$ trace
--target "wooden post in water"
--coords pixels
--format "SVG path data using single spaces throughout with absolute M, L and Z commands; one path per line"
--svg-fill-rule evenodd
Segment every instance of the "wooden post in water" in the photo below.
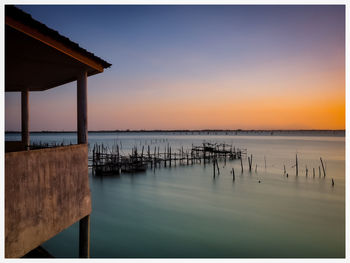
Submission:
M 297 153 L 296 155 L 296 166 L 295 164 L 296 168 L 296 176 L 298 176 L 298 162 Z
M 165 147 L 164 160 L 164 167 L 167 167 L 167 161 L 166 163 L 167 155 L 167 147 Z
M 319 167 L 319 177 L 321 177 L 321 170 L 319 165 L 318 169 Z
M 251 161 L 250 166 L 250 172 L 251 170 L 252 162 L 253 158 L 252 154 L 251 153 L 250 163 Z
M 286 175 L 286 169 L 284 164 L 284 175 Z
M 181 152 L 181 159 L 180 163 L 183 164 L 183 160 L 184 156 L 183 146 L 182 145 Z
M 248 162 L 249 168 L 249 172 L 251 172 L 252 160 L 252 154 L 250 158 L 248 155 Z
M 332 177 L 332 187 L 334 187 L 334 179 Z
M 220 175 L 220 172 L 217 159 L 214 160 L 216 160 L 216 164 L 218 172 L 218 175 Z
M 142 146 L 141 159 L 141 166 L 143 163 L 143 158 L 144 146 Z
M 256 174 L 257 172 L 257 165 L 256 163 L 255 172 Z
M 308 169 L 306 165 L 306 171 L 305 169 L 306 174 L 306 178 L 308 175 Z
M 158 155 L 157 153 L 158 159 L 158 163 L 159 163 L 158 167 L 160 168 L 161 167 L 161 163 L 159 149 L 159 145 L 158 147 Z
M 321 157 L 320 159 L 323 171 L 324 177 L 326 176 L 325 168 Z
M 224 166 L 226 166 L 226 157 L 227 159 L 226 155 L 225 144 L 223 145 L 224 159 Z
M 313 166 L 313 179 L 315 176 L 315 168 Z
M 204 167 L 206 164 L 206 153 L 204 143 L 203 144 L 203 161 Z
M 153 160 L 154 164 L 154 169 L 156 166 L 156 147 L 155 145 L 154 152 Z
M 233 181 L 235 181 L 235 175 L 234 168 L 232 168 Z
M 213 176 L 215 179 L 215 169 L 216 171 L 215 163 L 215 159 L 213 159 Z
M 169 159 L 170 163 L 169 161 L 169 167 L 171 167 L 172 159 L 171 151 L 171 147 L 169 147 Z
M 241 168 L 241 173 L 243 173 L 243 167 L 242 156 L 240 156 Z

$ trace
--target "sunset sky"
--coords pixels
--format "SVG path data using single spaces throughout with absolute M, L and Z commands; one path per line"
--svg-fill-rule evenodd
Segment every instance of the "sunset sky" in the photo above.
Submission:
M 127 129 L 345 129 L 345 6 L 337 6 L 175 6 L 17 6 L 34 18 L 114 65 L 103 73 L 88 78 L 88 130 Z M 30 130 L 76 130 L 76 83 L 71 83 L 47 91 L 30 93 Z M 5 93 L 5 130 L 20 130 L 20 93 Z

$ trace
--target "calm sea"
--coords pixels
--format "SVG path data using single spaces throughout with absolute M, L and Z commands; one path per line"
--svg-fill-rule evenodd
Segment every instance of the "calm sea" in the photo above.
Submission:
M 249 174 L 247 157 L 243 158 L 244 170 L 242 174 L 240 160 L 219 162 L 220 175 L 213 178 L 212 165 L 196 164 L 192 166 L 180 165 L 152 170 L 136 174 L 126 174 L 116 177 L 97 177 L 90 174 L 92 201 L 91 228 L 91 257 L 104 258 L 160 258 L 176 257 L 185 258 L 252 258 L 271 257 L 314 258 L 325 257 L 332 258 L 345 257 L 345 137 L 320 134 L 267 135 L 204 134 L 178 133 L 89 133 L 90 146 L 95 143 L 102 143 L 110 148 L 117 143 L 126 155 L 134 145 L 141 149 L 142 145 L 163 149 L 169 144 L 173 151 L 182 147 L 186 150 L 205 141 L 223 143 L 246 149 L 249 155 L 253 154 L 253 169 Z M 43 246 L 56 257 L 78 257 L 78 224 L 75 224 L 52 239 L 46 242 Z M 67 144 L 76 142 L 76 133 L 37 133 L 31 135 L 31 140 L 37 142 L 63 142 Z M 319 176 L 320 156 L 324 160 L 327 177 Z M 299 177 L 296 176 L 294 166 L 296 153 L 299 161 Z M 20 139 L 19 134 L 6 134 L 6 140 Z M 231 168 L 235 168 L 236 180 L 232 180 Z M 289 176 L 283 176 L 284 164 Z M 307 177 L 305 171 L 307 166 L 309 171 Z M 335 184 L 333 188 L 331 183 L 333 177 Z M 313 167 L 316 174 L 313 178 Z

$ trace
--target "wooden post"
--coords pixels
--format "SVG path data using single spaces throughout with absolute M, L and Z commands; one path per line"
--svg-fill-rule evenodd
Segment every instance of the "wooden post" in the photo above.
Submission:
M 315 168 L 313 168 L 313 179 L 315 176 Z
M 170 160 L 169 164 L 170 168 L 172 164 L 172 159 L 171 161 L 172 157 L 171 152 L 171 147 L 169 147 L 169 162 Z
M 233 180 L 234 182 L 235 180 L 235 175 L 234 168 L 232 168 Z
M 153 170 L 155 173 L 156 163 L 156 145 L 154 149 L 153 162 Z
M 320 159 L 323 171 L 324 176 L 325 178 L 326 174 L 324 166 L 322 159 L 321 157 Z
M 251 169 L 253 157 L 251 153 L 250 164 L 250 171 L 251 173 Z
M 23 90 L 25 91 L 21 91 L 21 115 L 22 143 L 24 144 L 25 150 L 29 150 L 30 141 L 29 134 L 29 91 L 27 90 Z
M 84 70 L 78 77 L 77 82 L 77 122 L 78 140 L 78 144 L 86 144 L 88 140 L 87 117 L 87 74 Z
M 241 168 L 241 173 L 243 173 L 243 167 L 242 156 L 240 156 Z
M 296 156 L 296 176 L 298 176 L 298 162 L 297 153 Z
M 79 257 L 82 258 L 89 258 L 90 256 L 90 215 L 87 215 L 79 221 Z
M 218 172 L 218 175 L 220 175 L 220 172 L 217 159 L 215 157 L 215 160 Z
M 250 172 L 250 157 L 248 155 L 248 168 Z
M 164 160 L 164 167 L 168 166 L 167 165 L 167 161 L 166 163 L 167 157 L 167 147 L 165 147 Z
M 215 179 L 215 168 L 216 170 L 215 163 L 215 159 L 213 159 L 213 176 Z
M 141 166 L 143 163 L 143 158 L 144 146 L 142 146 L 141 160 Z

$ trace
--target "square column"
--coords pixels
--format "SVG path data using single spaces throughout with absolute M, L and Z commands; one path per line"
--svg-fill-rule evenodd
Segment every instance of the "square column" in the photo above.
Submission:
M 87 74 L 85 70 L 78 75 L 77 80 L 77 131 L 78 139 L 77 137 L 78 144 L 87 144 L 88 140 L 87 115 Z M 79 220 L 79 258 L 90 258 L 90 214 Z
M 86 71 L 82 71 L 79 75 L 77 79 L 77 125 L 78 139 L 77 137 L 78 144 L 86 144 L 88 140 L 87 116 L 87 75 Z
M 27 90 L 23 90 L 25 91 L 21 91 L 21 131 L 22 143 L 24 144 L 25 150 L 29 150 L 30 141 L 29 132 L 29 91 Z
M 79 221 L 79 257 L 82 258 L 90 258 L 90 215 L 87 215 Z

